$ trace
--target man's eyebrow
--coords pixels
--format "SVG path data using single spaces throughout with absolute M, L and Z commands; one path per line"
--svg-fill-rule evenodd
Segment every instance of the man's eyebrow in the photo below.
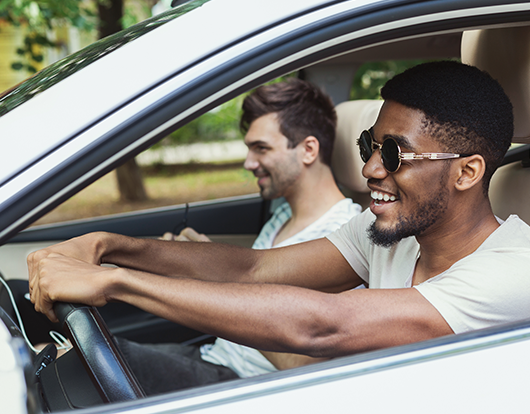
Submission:
M 268 146 L 269 144 L 265 141 L 257 139 L 257 140 L 252 141 L 248 142 L 245 142 L 245 145 L 249 148 L 259 145 Z
M 387 134 L 383 136 L 383 141 L 389 138 L 390 138 L 394 139 L 401 148 L 404 148 L 413 152 L 417 152 L 407 137 L 400 135 Z

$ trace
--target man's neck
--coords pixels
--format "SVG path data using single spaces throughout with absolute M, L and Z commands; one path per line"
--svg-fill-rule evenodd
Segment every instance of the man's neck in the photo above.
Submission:
M 276 236 L 273 244 L 276 245 L 300 232 L 321 217 L 332 207 L 338 202 L 345 198 L 338 188 L 328 167 L 321 174 L 315 174 L 315 177 L 307 176 L 300 182 L 293 191 L 285 196 L 286 200 L 290 205 L 292 212 L 290 220 L 286 222 Z
M 443 224 L 439 228 L 417 237 L 420 247 L 420 257 L 417 263 L 413 279 L 414 286 L 448 270 L 453 264 L 476 251 L 484 242 L 500 225 L 488 205 L 476 210 L 466 218 L 464 214 L 457 215 Z

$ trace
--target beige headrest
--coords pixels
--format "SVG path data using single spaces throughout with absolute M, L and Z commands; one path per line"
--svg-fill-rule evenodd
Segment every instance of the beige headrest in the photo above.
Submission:
M 465 32 L 462 39 L 462 62 L 475 66 L 487 72 L 500 83 L 509 97 L 514 107 L 514 137 L 513 142 L 530 143 L 530 26 L 496 29 L 488 29 Z
M 366 182 L 366 178 L 362 177 L 362 169 L 364 165 L 360 157 L 357 144 L 357 140 L 363 130 L 368 129 L 375 124 L 375 123 L 383 102 L 382 100 L 357 100 L 342 103 L 337 105 L 336 109 L 338 121 L 337 124 L 337 133 L 332 156 L 332 169 L 338 182 L 346 187 L 350 190 L 358 192 L 369 192 Z

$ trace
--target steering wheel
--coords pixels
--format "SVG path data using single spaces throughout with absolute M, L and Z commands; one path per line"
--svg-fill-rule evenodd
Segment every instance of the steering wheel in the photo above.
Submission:
M 133 400 L 145 397 L 145 394 L 117 346 L 106 324 L 95 307 L 68 303 L 57 302 L 53 306 L 57 316 L 76 352 L 80 358 L 96 388 L 105 402 L 117 402 Z

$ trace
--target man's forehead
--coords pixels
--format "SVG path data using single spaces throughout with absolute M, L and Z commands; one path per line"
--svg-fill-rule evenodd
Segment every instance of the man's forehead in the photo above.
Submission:
M 244 141 L 247 146 L 266 143 L 271 143 L 273 142 L 287 140 L 280 131 L 280 125 L 276 113 L 269 113 L 258 118 L 251 123 L 247 132 L 244 137 Z
M 390 137 L 394 138 L 400 146 L 407 148 L 412 149 L 423 144 L 433 142 L 432 138 L 425 135 L 425 114 L 420 110 L 411 108 L 393 101 L 385 101 L 381 109 L 374 127 L 374 138 L 378 142 Z

